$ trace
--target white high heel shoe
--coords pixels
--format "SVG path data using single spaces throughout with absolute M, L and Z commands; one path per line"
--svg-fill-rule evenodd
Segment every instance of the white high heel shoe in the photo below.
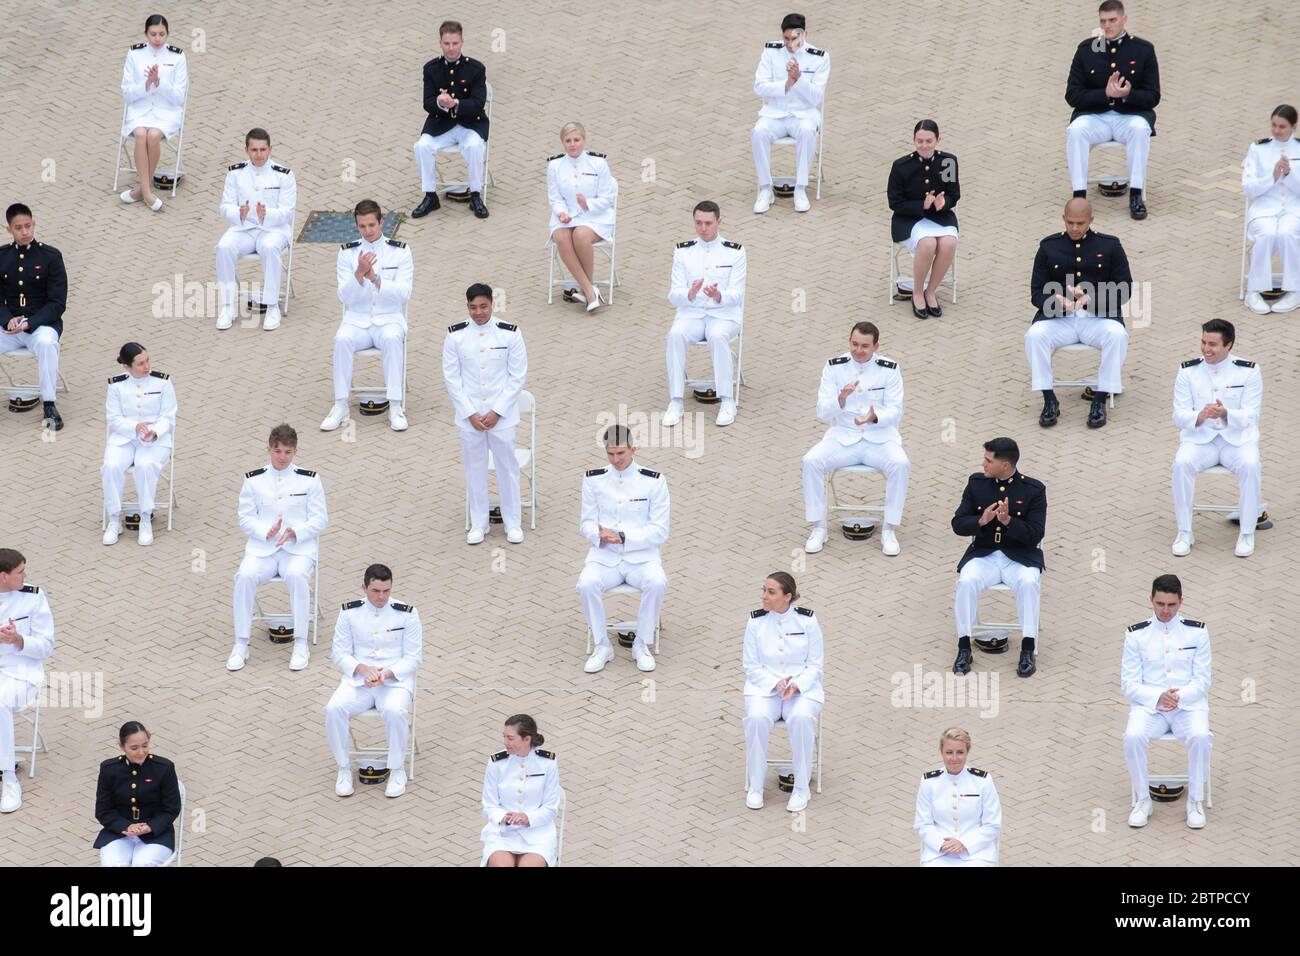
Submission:
M 597 288 L 595 300 L 587 304 L 585 312 L 589 313 L 593 312 L 603 305 L 609 304 L 603 300 L 598 289 Z
M 118 195 L 120 199 L 124 204 L 132 204 L 140 201 L 139 198 L 132 197 L 132 189 L 128 189 Z

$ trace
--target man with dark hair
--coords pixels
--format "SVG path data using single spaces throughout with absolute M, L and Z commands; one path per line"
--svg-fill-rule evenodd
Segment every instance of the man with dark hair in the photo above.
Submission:
M 795 139 L 796 159 L 793 199 L 796 212 L 806 212 L 811 208 L 806 189 L 815 155 L 821 120 L 820 108 L 823 102 L 830 69 L 830 58 L 826 51 L 809 46 L 805 40 L 805 17 L 791 12 L 781 21 L 782 40 L 766 43 L 756 70 L 753 91 L 763 102 L 751 136 L 751 147 L 758 180 L 759 194 L 753 209 L 756 214 L 766 213 L 774 199 L 773 180 L 771 173 L 771 146 L 777 140 L 787 136 Z
M 356 351 L 373 348 L 382 351 L 386 401 L 361 408 L 364 414 L 381 414 L 386 403 L 391 429 L 401 432 L 409 426 L 404 412 L 407 321 L 407 308 L 413 289 L 413 254 L 405 242 L 382 236 L 383 214 L 378 202 L 363 199 L 356 205 L 353 216 L 361 238 L 342 244 L 336 258 L 337 294 L 344 307 L 343 319 L 333 341 L 333 378 L 334 406 L 319 427 L 324 431 L 333 431 L 349 419 L 349 401 Z
M 292 466 L 299 442 L 295 430 L 285 423 L 273 428 L 268 439 L 269 465 L 247 472 L 239 495 L 238 512 L 240 530 L 246 535 L 245 553 L 234 581 L 234 644 L 226 665 L 233 672 L 243 668 L 248 658 L 254 602 L 258 586 L 278 575 L 287 584 L 294 624 L 290 670 L 304 670 L 309 662 L 309 624 L 311 620 L 310 579 L 318 554 L 318 539 L 329 523 L 322 483 L 316 472 Z
M 807 452 L 803 459 L 803 491 L 807 520 L 815 525 L 804 546 L 807 553 L 820 552 L 827 539 L 826 516 L 826 475 L 834 469 L 863 464 L 883 472 L 886 485 L 881 541 L 883 554 L 894 557 L 900 550 L 895 531 L 901 520 L 911 465 L 902 447 L 899 429 L 903 412 L 904 388 L 897 361 L 878 355 L 879 330 L 872 322 L 857 322 L 850 332 L 848 352 L 830 359 L 823 368 L 815 407 L 818 419 L 830 425 L 820 442 Z
M 489 454 L 495 463 L 501 500 L 500 510 L 509 543 L 516 544 L 523 542 L 519 466 L 515 453 L 515 430 L 520 420 L 519 401 L 527 373 L 527 355 L 521 331 L 516 325 L 495 320 L 493 290 L 487 283 L 475 283 L 466 290 L 469 319 L 450 326 L 444 342 L 442 361 L 443 375 L 459 428 L 466 482 L 469 526 L 466 541 L 473 546 L 482 542 L 489 527 L 488 468 Z
M 442 55 L 427 62 L 423 68 L 423 103 L 427 116 L 421 135 L 413 147 L 425 196 L 410 216 L 418 219 L 441 206 L 437 195 L 436 154 L 439 149 L 456 146 L 466 161 L 470 207 L 476 217 L 485 219 L 489 214 L 481 196 L 484 180 L 489 121 L 486 114 L 487 86 L 485 65 L 462 54 L 463 32 L 460 22 L 444 21 L 438 29 Z
M 343 603 L 338 617 L 332 645 L 332 660 L 342 673 L 341 682 L 324 709 L 327 737 L 338 768 L 334 793 L 343 798 L 353 793 L 349 740 L 350 719 L 374 708 L 385 720 L 388 744 L 386 797 L 395 798 L 404 793 L 407 780 L 405 759 L 409 737 L 408 717 L 415 690 L 415 679 L 423 657 L 422 624 L 416 607 L 392 600 L 393 573 L 386 565 L 373 563 L 366 569 L 363 579 L 363 598 Z
M 231 329 L 236 311 L 236 271 L 238 258 L 255 252 L 263 264 L 263 281 L 260 306 L 265 312 L 263 330 L 274 330 L 281 324 L 280 293 L 285 251 L 291 243 L 296 207 L 296 180 L 290 168 L 270 162 L 272 149 L 269 133 L 260 127 L 246 133 L 245 150 L 248 160 L 228 166 L 219 212 L 230 226 L 216 245 L 216 265 L 220 294 L 220 310 L 216 325 L 219 330 Z
M 1098 9 L 1101 34 L 1084 40 L 1076 48 L 1067 81 L 1066 100 L 1073 110 L 1066 137 L 1067 158 L 1074 197 L 1087 197 L 1089 150 L 1096 144 L 1113 141 L 1124 144 L 1127 158 L 1131 218 L 1139 220 L 1147 218 L 1143 190 L 1151 137 L 1155 134 L 1155 109 L 1161 98 L 1158 64 L 1153 43 L 1126 33 L 1127 16 L 1120 0 L 1105 0 Z
M 669 535 L 670 499 L 666 478 L 660 473 L 637 465 L 631 433 L 625 425 L 614 425 L 605 430 L 603 440 L 610 466 L 587 471 L 581 486 L 580 533 L 591 545 L 576 585 L 595 647 L 584 668 L 587 673 L 598 673 L 615 655 L 608 637 L 603 595 L 610 588 L 625 583 L 641 591 L 633 653 L 639 671 L 654 671 L 656 663 L 651 650 L 668 581 L 660 561 L 660 548 Z
M 1206 824 L 1203 803 L 1213 737 L 1209 727 L 1208 696 L 1212 679 L 1212 658 L 1208 628 L 1205 623 L 1179 616 L 1183 595 L 1181 583 L 1177 576 L 1168 573 L 1154 579 L 1150 601 L 1154 615 L 1127 628 L 1122 654 L 1121 687 L 1132 706 L 1123 740 L 1124 755 L 1131 779 L 1133 808 L 1128 821 L 1131 827 L 1144 827 L 1153 809 L 1148 769 L 1148 742 L 1171 732 L 1188 748 L 1187 825 L 1197 830 Z
M 1248 557 L 1254 552 L 1254 536 L 1260 516 L 1262 485 L 1258 427 L 1262 401 L 1262 373 L 1256 362 L 1230 357 L 1235 341 L 1235 327 L 1227 320 L 1213 319 L 1202 325 L 1201 357 L 1182 362 L 1174 385 L 1173 422 L 1180 430 L 1180 443 L 1172 464 L 1172 492 L 1178 532 L 1171 551 L 1176 556 L 1186 556 L 1196 541 L 1192 532 L 1193 500 L 1197 473 L 1220 464 L 1234 473 L 1239 483 L 1239 533 L 1234 552 L 1239 557 Z
M 54 623 L 46 595 L 38 586 L 25 584 L 26 563 L 23 555 L 14 549 L 0 548 L 0 813 L 14 812 L 21 807 L 21 789 L 16 767 L 14 716 L 36 703 L 44 678 L 43 662 L 51 655 L 54 643 Z
M 6 229 L 15 241 L 0 248 L 0 282 L 3 298 L 0 302 L 0 354 L 28 348 L 36 357 L 44 427 L 57 431 L 65 427 L 55 405 L 59 370 L 60 343 L 66 306 L 68 280 L 62 256 L 58 250 L 35 240 L 34 216 L 27 205 L 15 202 L 6 209 Z
M 747 255 L 741 244 L 725 240 L 720 234 L 720 208 L 714 201 L 698 202 L 692 213 L 697 238 L 678 243 L 674 253 L 668 301 L 677 308 L 674 321 L 667 335 L 667 360 L 669 403 L 663 417 L 663 426 L 671 427 L 679 423 L 683 414 L 687 345 L 708 342 L 714 373 L 713 389 L 695 392 L 697 398 L 705 402 L 721 401 L 716 425 L 725 426 L 734 422 L 736 413 L 734 370 L 730 341 L 738 336 L 743 317 L 747 266 Z
M 954 534 L 973 538 L 957 567 L 959 574 L 954 603 L 954 617 L 959 646 L 952 672 L 961 675 L 971 671 L 971 637 L 977 617 L 979 593 L 1000 582 L 1014 590 L 1022 639 L 1017 674 L 1023 678 L 1035 674 L 1040 594 L 1040 576 L 1045 567 L 1041 543 L 1045 529 L 1047 505 L 1044 483 L 1018 472 L 1019 448 L 1013 439 L 1002 437 L 985 441 L 982 472 L 971 475 L 951 523 Z M 1006 637 L 975 641 L 979 649 L 992 653 L 1004 653 L 1009 645 Z

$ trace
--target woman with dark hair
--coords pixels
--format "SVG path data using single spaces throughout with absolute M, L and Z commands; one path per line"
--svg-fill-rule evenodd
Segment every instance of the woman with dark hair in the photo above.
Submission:
M 963 728 L 953 727 L 944 731 L 939 742 L 939 750 L 944 767 L 923 773 L 916 800 L 914 827 L 921 841 L 920 866 L 997 866 L 1000 834 L 1002 827 L 1002 810 L 996 788 L 988 771 L 966 766 L 972 745 L 971 736 Z
M 1300 159 L 1300 147 L 1293 138 L 1298 117 L 1296 107 L 1282 104 L 1271 113 L 1271 135 L 1252 144 L 1243 162 L 1242 189 L 1250 204 L 1246 212 L 1247 232 L 1252 244 L 1250 266 L 1246 286 L 1246 306 L 1258 314 L 1291 312 L 1300 306 L 1300 168 L 1293 172 L 1290 162 Z M 1282 267 L 1281 289 L 1286 293 L 1271 305 L 1261 294 L 1274 288 L 1272 261 L 1276 251 Z
M 183 124 L 188 85 L 188 67 L 183 51 L 167 43 L 169 26 L 165 17 L 155 13 L 146 19 L 144 33 L 147 42 L 131 45 L 124 64 L 121 89 L 126 108 L 121 135 L 133 138 L 134 160 L 139 179 L 137 185 L 120 194 L 121 201 L 128 204 L 143 200 L 156 212 L 162 209 L 162 201 L 152 193 L 153 179 L 161 154 L 161 141 L 177 136 Z
M 167 373 L 151 369 L 149 355 L 142 345 L 129 341 L 120 350 L 116 361 L 127 370 L 109 379 L 106 407 L 108 431 L 104 460 L 101 470 L 107 524 L 103 539 L 105 545 L 116 544 L 121 531 L 122 497 L 127 469 L 133 467 L 140 508 L 139 544 L 146 546 L 153 543 L 151 519 L 159 477 L 172 452 L 177 409 L 175 391 Z
M 915 316 L 922 319 L 942 316 L 936 293 L 955 256 L 958 232 L 955 208 L 960 196 L 956 156 L 938 150 L 939 132 L 936 121 L 923 119 L 914 126 L 914 151 L 894 161 L 889 176 L 887 190 L 888 203 L 892 211 L 891 232 L 894 243 L 904 243 L 913 258 L 912 308 Z
M 812 610 L 794 605 L 799 595 L 792 575 L 778 571 L 767 576 L 762 588 L 762 607 L 750 613 L 744 637 L 743 664 L 746 676 L 744 725 L 747 760 L 747 808 L 762 809 L 769 735 L 777 719 L 784 720 L 789 730 L 793 761 L 794 789 L 786 808 L 793 813 L 805 809 L 811 796 L 809 787 L 818 721 L 824 700 L 822 678 L 824 667 L 822 630 Z
M 558 847 L 556 819 L 562 801 L 558 769 L 554 753 L 538 749 L 545 741 L 532 716 L 520 714 L 506 718 L 503 734 L 504 749 L 490 756 L 485 772 L 482 796 L 482 814 L 487 821 L 480 836 L 484 846 L 481 865 L 538 867 L 555 865 Z
M 150 753 L 150 734 L 140 722 L 130 720 L 119 729 L 119 741 L 123 756 L 105 760 L 100 766 L 94 815 L 103 827 L 93 845 L 100 850 L 100 862 L 103 867 L 160 866 L 169 862 L 175 848 L 174 822 L 181 813 L 180 790 L 174 763 Z

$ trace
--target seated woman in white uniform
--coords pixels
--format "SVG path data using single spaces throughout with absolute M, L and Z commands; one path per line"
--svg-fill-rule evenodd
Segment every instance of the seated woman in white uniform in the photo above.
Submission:
M 1271 135 L 1252 144 L 1243 162 L 1242 189 L 1250 204 L 1246 213 L 1247 232 L 1252 244 L 1247 286 L 1246 306 L 1258 314 L 1291 312 L 1300 306 L 1300 168 L 1292 169 L 1292 160 L 1300 161 L 1300 146 L 1293 137 L 1298 117 L 1296 107 L 1284 104 L 1276 107 L 1271 116 Z M 1270 305 L 1261 294 L 1274 288 L 1272 264 L 1274 253 L 1278 255 L 1282 269 L 1281 289 L 1286 294 Z
M 888 204 L 892 211 L 891 232 L 893 242 L 905 244 L 913 260 L 912 308 L 915 316 L 922 319 L 942 316 L 936 293 L 955 256 L 958 233 L 955 207 L 960 197 L 956 156 L 938 150 L 939 132 L 936 121 L 924 118 L 914 126 L 914 151 L 896 160 L 890 170 L 887 189 Z
M 810 798 L 810 781 L 818 720 L 824 701 L 822 678 L 824 667 L 823 635 L 813 610 L 793 605 L 798 596 L 794 577 L 784 572 L 772 572 L 762 584 L 762 607 L 750 613 L 744 637 L 743 664 L 746 676 L 744 729 L 746 741 L 747 789 L 746 806 L 751 809 L 762 809 L 769 737 L 776 721 L 783 718 L 789 731 L 795 786 L 786 809 L 796 813 L 806 808 Z
M 939 750 L 945 767 L 924 773 L 917 794 L 914 827 L 921 839 L 920 866 L 998 866 L 998 843 L 1002 827 L 1002 810 L 996 789 L 989 772 L 966 766 L 971 747 L 971 737 L 964 729 L 954 727 L 944 731 L 939 743 Z
M 594 243 L 613 239 L 615 226 L 615 203 L 618 187 L 604 154 L 585 151 L 586 129 L 578 122 L 569 122 L 561 128 L 560 137 L 564 152 L 549 158 L 547 170 L 547 188 L 551 215 L 549 231 L 562 262 L 578 285 L 577 289 L 564 289 L 564 299 L 587 304 L 586 312 L 595 311 L 603 302 L 594 284 Z
M 504 749 L 490 756 L 485 772 L 482 796 L 482 814 L 487 821 L 481 833 L 484 846 L 481 865 L 492 867 L 539 867 L 556 865 L 558 848 L 557 816 L 561 801 L 561 788 L 555 754 L 538 748 L 545 742 L 532 716 L 521 714 L 507 717 L 503 733 Z
M 149 354 L 140 343 L 128 342 L 120 350 L 117 361 L 127 371 L 109 378 L 106 406 L 108 433 L 103 464 L 101 470 L 105 511 L 108 519 L 103 541 L 105 545 L 116 544 L 121 531 L 122 498 L 128 468 L 134 467 L 134 480 L 140 504 L 139 544 L 146 546 L 153 543 L 151 519 L 159 477 L 171 456 L 177 411 L 176 395 L 168 374 L 151 369 Z
M 188 68 L 183 51 L 167 42 L 170 27 L 163 16 L 156 14 L 147 17 L 145 27 L 146 42 L 132 45 L 124 63 L 121 89 L 126 109 L 121 135 L 133 137 L 134 162 L 138 173 L 138 184 L 119 195 L 124 204 L 143 200 L 156 212 L 162 209 L 162 201 L 152 193 L 153 179 L 160 158 L 162 140 L 174 137 L 182 128 L 188 87 Z

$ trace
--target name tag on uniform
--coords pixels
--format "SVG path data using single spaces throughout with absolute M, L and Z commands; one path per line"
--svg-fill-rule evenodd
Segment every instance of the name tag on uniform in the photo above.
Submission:
M 401 631 L 405 630 L 405 626 L 396 627 L 388 628 L 387 627 L 386 632 L 390 632 Z
M 260 188 L 265 191 L 278 190 L 282 187 L 277 185 L 275 186 L 266 186 Z
M 144 396 L 160 395 L 162 394 L 161 389 L 160 391 L 156 391 L 143 393 Z
M 290 493 L 289 497 L 307 496 L 309 493 L 303 492 L 301 493 Z
M 638 502 L 648 502 L 648 497 L 646 498 L 629 498 L 629 503 Z
M 531 778 L 539 777 L 543 777 L 546 775 L 543 773 L 537 773 L 533 774 L 527 774 L 526 777 Z
M 598 174 L 593 172 L 584 172 L 580 174 L 586 176 L 598 177 Z
M 495 346 L 488 349 L 493 351 L 498 350 L 504 350 L 508 349 L 508 346 Z

